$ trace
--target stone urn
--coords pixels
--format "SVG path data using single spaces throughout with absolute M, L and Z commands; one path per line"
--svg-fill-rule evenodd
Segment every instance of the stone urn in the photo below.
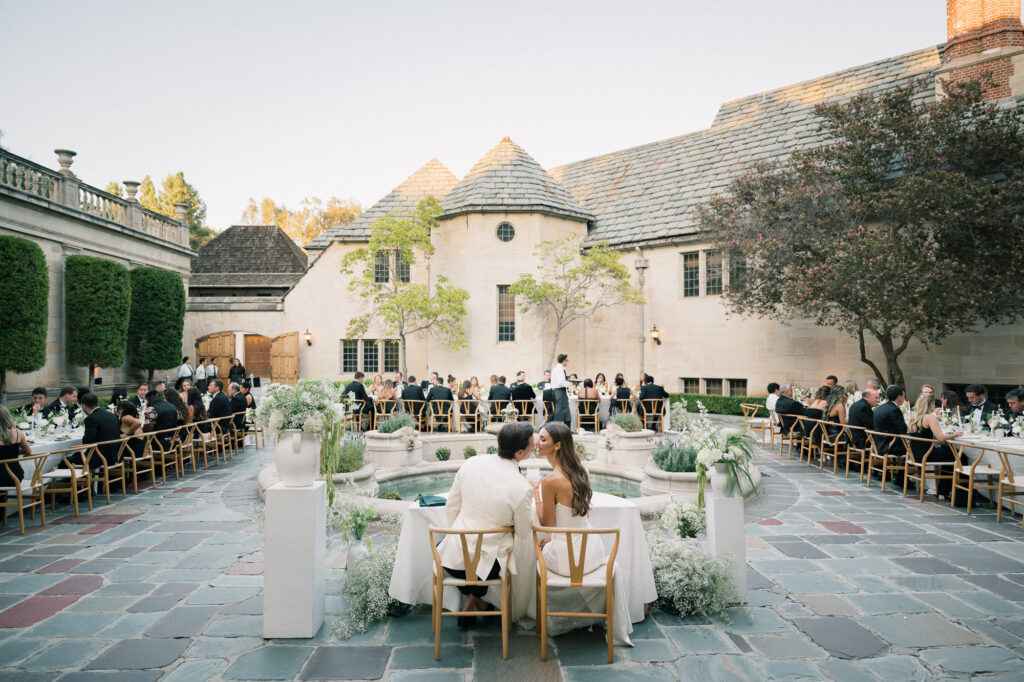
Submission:
M 286 487 L 307 487 L 312 485 L 319 473 L 320 450 L 321 446 L 319 435 L 298 430 L 281 430 L 275 449 L 275 465 L 281 481 Z
M 670 494 L 681 500 L 686 500 L 696 502 L 698 489 L 696 472 L 670 472 L 664 471 L 651 462 L 644 467 L 644 474 L 641 484 L 641 494 L 646 496 L 666 494 Z
M 603 453 L 605 463 L 613 465 L 624 466 L 643 467 L 648 463 L 654 444 L 654 431 L 646 429 L 634 432 L 628 432 L 614 424 L 610 424 L 602 433 L 604 441 Z
M 422 445 L 417 431 L 410 427 L 404 427 L 393 433 L 381 433 L 375 430 L 366 433 L 366 448 L 364 454 L 365 461 L 371 462 L 378 468 L 390 468 L 417 465 L 422 459 Z

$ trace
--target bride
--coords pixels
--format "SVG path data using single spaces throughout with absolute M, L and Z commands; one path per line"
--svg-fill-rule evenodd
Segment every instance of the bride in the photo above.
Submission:
M 531 481 L 539 521 L 542 526 L 565 528 L 591 528 L 589 521 L 590 506 L 593 493 L 587 471 L 577 455 L 570 428 L 560 422 L 551 422 L 542 427 L 538 434 L 537 454 L 546 458 L 553 471 L 538 483 Z M 603 588 L 569 588 L 549 595 L 549 611 L 583 611 L 604 612 L 605 604 Z M 625 590 L 617 571 L 614 578 L 613 632 L 616 643 L 632 645 L 628 636 L 632 631 Z M 570 576 L 570 566 L 566 536 L 558 533 L 553 539 L 550 535 L 540 540 L 544 560 L 548 570 L 563 576 Z M 612 541 L 610 535 L 591 535 L 588 540 L 583 569 L 587 574 L 606 564 L 607 552 L 603 540 Z M 595 622 L 581 619 L 556 618 L 549 621 L 548 634 L 557 635 Z M 583 535 L 570 535 L 575 560 L 579 561 Z M 580 598 L 587 605 L 581 608 Z

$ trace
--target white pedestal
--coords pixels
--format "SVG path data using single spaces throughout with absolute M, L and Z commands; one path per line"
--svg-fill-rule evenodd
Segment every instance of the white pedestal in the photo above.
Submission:
M 324 620 L 326 585 L 326 483 L 317 480 L 311 487 L 294 488 L 278 483 L 267 489 L 264 540 L 264 600 L 263 637 L 268 638 L 310 638 L 316 635 Z
M 733 561 L 733 581 L 741 602 L 747 602 L 747 590 L 745 549 L 744 498 L 720 498 L 712 494 L 707 501 L 706 511 L 708 550 L 715 557 L 731 557 Z

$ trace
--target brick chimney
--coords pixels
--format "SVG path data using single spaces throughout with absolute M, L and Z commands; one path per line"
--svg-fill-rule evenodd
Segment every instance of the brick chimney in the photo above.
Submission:
M 941 67 L 936 73 L 937 94 L 941 95 L 943 83 L 964 81 L 988 73 L 994 81 L 986 90 L 986 99 L 999 99 L 1024 94 L 1024 27 L 1021 22 L 1021 0 L 947 0 L 947 41 L 942 50 Z

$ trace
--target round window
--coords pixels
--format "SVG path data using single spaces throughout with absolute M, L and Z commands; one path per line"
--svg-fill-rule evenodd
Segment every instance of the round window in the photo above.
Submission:
M 508 223 L 501 223 L 497 229 L 497 236 L 500 241 L 505 242 L 509 242 L 515 237 L 515 231 L 513 226 Z

